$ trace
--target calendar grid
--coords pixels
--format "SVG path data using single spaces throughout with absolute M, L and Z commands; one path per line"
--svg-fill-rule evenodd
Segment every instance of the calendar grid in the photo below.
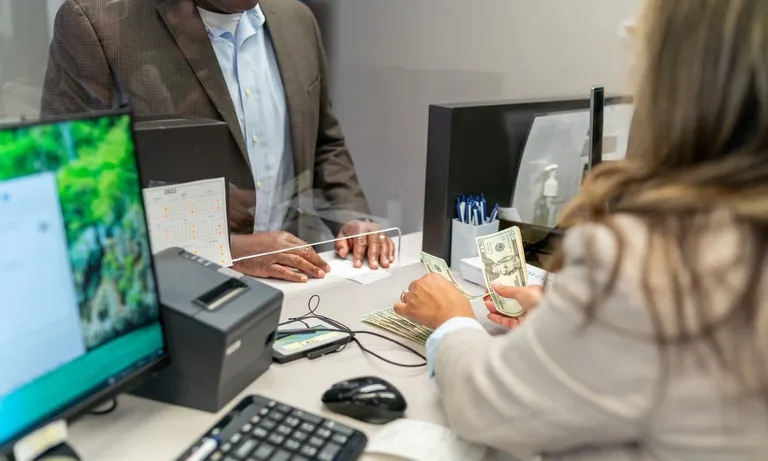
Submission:
M 150 233 L 150 241 L 153 253 L 159 252 L 171 247 L 180 247 L 194 254 L 226 267 L 232 266 L 232 261 L 228 235 L 227 222 L 225 182 L 224 178 L 213 179 L 144 189 L 144 198 Z

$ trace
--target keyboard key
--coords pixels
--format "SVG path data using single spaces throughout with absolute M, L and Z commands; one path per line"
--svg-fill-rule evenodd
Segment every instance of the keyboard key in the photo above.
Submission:
M 309 459 L 299 455 L 294 455 L 292 459 L 289 461 L 310 461 Z
M 285 424 L 291 427 L 295 427 L 299 425 L 300 424 L 300 420 L 296 417 L 290 416 L 283 421 L 283 424 Z
M 273 411 L 268 414 L 269 418 L 277 422 L 281 421 L 285 418 L 286 414 L 278 411 Z
M 290 413 L 292 410 L 292 408 L 286 405 L 282 404 L 278 404 L 277 406 L 276 404 L 276 410 L 277 410 L 284 413 Z
M 236 459 L 229 456 L 228 456 L 222 461 L 239 461 L 237 460 Z
M 323 420 L 321 417 L 311 414 L 305 412 L 300 410 L 294 410 L 291 415 L 309 423 L 316 425 L 320 424 Z
M 349 437 L 355 432 L 350 428 L 330 420 L 326 420 L 323 424 L 323 427 L 327 428 L 342 435 Z
M 297 431 L 293 433 L 292 437 L 300 442 L 304 442 L 308 438 L 308 434 L 304 432 L 300 431 Z
M 341 448 L 340 446 L 332 443 L 328 443 L 325 447 L 321 449 L 316 458 L 320 461 L 333 461 L 336 456 Z
M 267 408 L 263 408 L 259 411 L 259 415 L 261 416 L 265 416 L 269 413 L 269 409 Z
M 259 443 L 255 440 L 251 439 L 247 439 L 234 451 L 233 455 L 238 459 L 244 459 L 248 457 L 254 450 Z
M 298 428 L 301 430 L 308 433 L 312 433 L 315 430 L 316 426 L 312 424 L 308 423 L 302 423 L 300 427 Z
M 280 449 L 270 458 L 270 461 L 289 461 L 292 455 L 288 452 L 284 450 Z
M 281 445 L 285 439 L 285 437 L 276 433 L 271 433 L 267 439 L 270 443 L 272 443 L 276 445 Z
M 276 432 L 282 435 L 287 436 L 292 432 L 292 428 L 282 424 L 276 428 Z
M 267 437 L 268 433 L 268 431 L 261 427 L 258 427 L 253 430 L 252 435 L 254 437 L 260 439 Z
M 285 442 L 283 446 L 287 449 L 292 451 L 296 451 L 300 448 L 301 444 L 300 442 L 294 439 L 290 439 Z
M 308 443 L 313 446 L 317 448 L 321 448 L 325 441 L 321 438 L 313 436 L 309 439 Z
M 272 454 L 275 450 L 274 446 L 267 444 L 262 444 L 254 451 L 252 455 L 252 459 L 259 461 L 267 461 Z
M 229 442 L 231 445 L 235 445 L 239 443 L 242 438 L 242 437 L 240 433 L 235 433 L 229 440 Z
M 216 451 L 209 457 L 207 461 L 220 461 L 222 460 L 224 455 L 219 451 Z
M 250 423 L 246 423 L 241 429 L 241 432 L 246 433 L 250 432 L 252 430 L 252 426 Z
M 334 443 L 336 443 L 340 445 L 344 445 L 347 441 L 349 437 L 339 434 L 334 434 L 331 439 Z
M 313 447 L 306 445 L 301 448 L 300 453 L 302 455 L 311 458 L 315 456 L 317 452 L 317 449 Z
M 266 419 L 265 419 L 260 422 L 259 426 L 263 428 L 268 431 L 272 431 L 277 425 L 276 423 L 270 420 Z
M 232 446 L 230 443 L 226 443 L 220 446 L 222 447 L 219 448 L 221 452 L 226 454 L 227 453 L 231 450 Z
M 325 439 L 331 437 L 332 433 L 329 429 L 325 428 L 321 428 L 316 431 L 315 435 L 318 437 Z
M 257 415 L 255 415 L 251 417 L 250 421 L 252 424 L 256 424 L 261 420 L 261 416 Z

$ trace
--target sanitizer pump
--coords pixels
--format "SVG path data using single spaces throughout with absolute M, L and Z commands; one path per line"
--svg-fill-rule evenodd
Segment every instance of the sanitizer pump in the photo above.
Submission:
M 556 208 L 554 203 L 557 196 L 559 187 L 556 175 L 558 165 L 552 164 L 545 168 L 545 174 L 549 176 L 544 183 L 543 187 L 542 194 L 537 201 L 534 216 L 534 224 L 551 228 L 556 225 Z

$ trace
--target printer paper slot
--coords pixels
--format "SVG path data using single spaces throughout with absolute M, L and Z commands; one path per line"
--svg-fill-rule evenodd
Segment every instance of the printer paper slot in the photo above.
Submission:
M 234 279 L 230 279 L 193 300 L 195 303 L 211 311 L 215 310 L 225 305 L 250 289 L 249 286 L 240 280 Z

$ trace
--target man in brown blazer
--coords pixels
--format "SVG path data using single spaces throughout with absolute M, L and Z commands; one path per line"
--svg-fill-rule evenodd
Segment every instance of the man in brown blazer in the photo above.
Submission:
M 129 104 L 137 120 L 185 118 L 222 119 L 230 128 L 230 150 L 216 153 L 227 165 L 229 180 L 237 187 L 230 194 L 231 245 L 234 258 L 276 251 L 305 244 L 296 234 L 311 242 L 320 221 L 313 211 L 324 208 L 323 221 L 340 237 L 378 230 L 376 224 L 365 218 L 370 212 L 329 97 L 326 57 L 317 23 L 309 8 L 297 0 L 66 0 L 57 15 L 44 88 L 42 111 L 44 116 L 85 113 Z M 235 267 L 252 276 L 280 278 L 300 282 L 312 277 L 323 277 L 330 268 L 311 247 L 243 261 Z M 358 268 L 366 258 L 370 267 L 388 267 L 394 258 L 394 243 L 381 233 L 364 237 L 346 239 L 336 243 L 336 250 L 343 258 L 352 253 Z M 257 203 L 267 194 L 255 172 L 269 171 L 264 183 L 286 188 L 275 176 L 287 169 L 290 180 L 290 205 L 280 212 L 278 229 L 254 225 L 254 215 L 276 207 L 276 202 Z M 256 126 L 273 134 L 274 146 L 252 133 Z M 251 98 L 251 91 L 238 78 L 254 83 L 259 98 Z

